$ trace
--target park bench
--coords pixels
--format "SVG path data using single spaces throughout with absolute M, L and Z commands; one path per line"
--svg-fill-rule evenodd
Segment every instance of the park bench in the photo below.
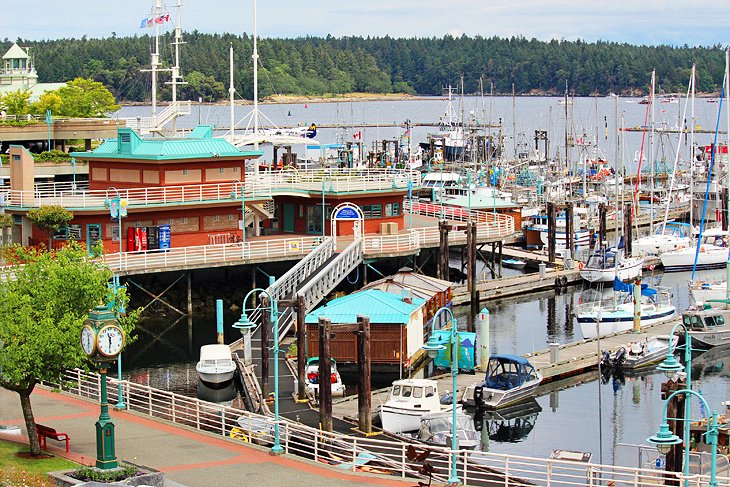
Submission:
M 38 436 L 39 441 L 43 449 L 47 449 L 47 437 L 59 441 L 65 441 L 66 448 L 66 452 L 69 452 L 70 439 L 67 433 L 58 432 L 53 428 L 44 425 L 36 424 L 36 428 Z

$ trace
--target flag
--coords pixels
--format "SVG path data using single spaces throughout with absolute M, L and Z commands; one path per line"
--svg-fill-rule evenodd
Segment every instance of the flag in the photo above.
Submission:
M 146 17 L 141 20 L 140 27 L 138 28 L 146 28 L 147 26 L 147 24 L 148 18 Z
M 304 105 L 305 110 L 307 107 L 308 109 L 308 105 L 306 102 Z
M 359 131 L 353 134 L 353 138 L 356 140 L 361 140 L 362 136 L 362 133 L 363 132 Z

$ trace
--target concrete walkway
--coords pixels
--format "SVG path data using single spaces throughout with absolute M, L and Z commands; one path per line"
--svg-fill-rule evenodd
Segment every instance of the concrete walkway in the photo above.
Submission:
M 169 486 L 179 485 L 191 487 L 224 486 L 289 486 L 304 487 L 339 486 L 370 486 L 377 485 L 403 487 L 417 485 L 415 480 L 404 481 L 400 479 L 346 471 L 290 455 L 271 456 L 267 449 L 256 445 L 246 444 L 125 411 L 110 411 L 116 427 L 116 453 L 118 458 L 159 470 L 165 473 Z M 48 440 L 48 448 L 53 453 L 80 463 L 94 464 L 96 456 L 95 433 L 94 424 L 99 414 L 99 407 L 97 403 L 63 393 L 56 393 L 37 386 L 32 396 L 32 405 L 36 422 L 69 434 L 71 451 L 67 455 L 62 442 Z M 18 425 L 26 433 L 19 399 L 16 393 L 0 388 L 0 426 Z M 27 437 L 0 431 L 0 439 L 27 442 Z

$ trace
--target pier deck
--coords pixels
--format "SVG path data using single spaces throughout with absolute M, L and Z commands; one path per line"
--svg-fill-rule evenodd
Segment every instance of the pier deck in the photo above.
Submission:
M 598 338 L 567 343 L 559 347 L 558 360 L 554 363 L 550 363 L 550 349 L 542 350 L 524 355 L 545 378 L 536 395 L 540 395 L 551 381 L 578 375 L 597 367 L 599 354 Z M 650 326 L 642 327 L 642 333 L 624 332 L 607 336 L 600 338 L 600 349 L 607 350 L 613 350 L 632 341 L 640 341 L 651 335 L 667 335 L 680 319 L 675 317 Z M 357 396 L 351 396 L 333 402 L 332 413 L 334 417 L 351 421 L 357 421 L 358 407 Z M 477 370 L 475 374 L 459 374 L 457 380 L 457 391 L 462 391 L 469 385 L 483 379 L 484 372 Z M 372 392 L 372 416 L 377 416 L 381 404 L 385 403 L 388 398 L 390 391 L 389 387 Z M 447 373 L 433 378 L 437 380 L 440 392 L 450 391 L 452 387 L 452 376 Z

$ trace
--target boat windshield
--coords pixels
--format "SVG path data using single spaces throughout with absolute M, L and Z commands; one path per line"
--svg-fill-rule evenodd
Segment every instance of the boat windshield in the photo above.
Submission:
M 591 255 L 585 267 L 593 268 L 597 268 L 601 269 L 615 267 L 615 254 L 611 253 L 603 254 L 605 253 L 596 253 Z
M 494 389 L 508 390 L 517 387 L 534 378 L 534 367 L 529 364 L 520 364 L 515 362 L 495 359 L 491 359 L 489 364 L 486 381 L 487 387 Z

